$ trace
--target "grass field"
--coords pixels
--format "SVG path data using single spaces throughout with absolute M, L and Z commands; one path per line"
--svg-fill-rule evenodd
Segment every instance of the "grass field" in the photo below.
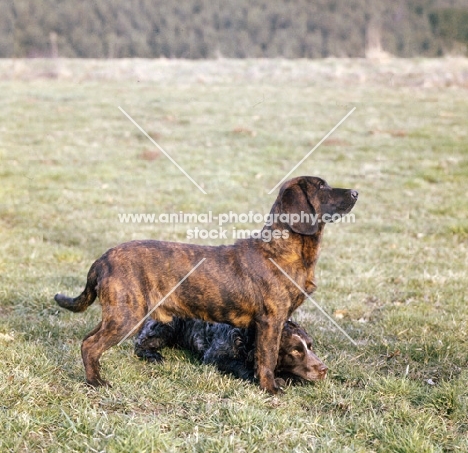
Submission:
M 468 306 L 467 302 L 468 196 L 468 64 L 465 60 L 365 62 L 346 60 L 306 61 L 120 62 L 1 61 L 0 158 L 0 451 L 213 452 L 468 452 Z M 316 299 L 359 345 L 355 347 L 307 301 L 293 316 L 314 336 L 317 354 L 329 365 L 329 377 L 322 383 L 288 387 L 283 396 L 271 397 L 255 386 L 221 374 L 182 351 L 165 351 L 165 364 L 148 365 L 135 359 L 131 340 L 103 356 L 103 373 L 113 384 L 113 389 L 87 389 L 79 350 L 82 338 L 100 319 L 99 303 L 80 315 L 57 308 L 52 296 L 59 291 L 75 296 L 82 290 L 89 265 L 112 245 L 138 238 L 186 241 L 187 224 L 121 224 L 118 213 L 253 212 L 267 213 L 277 193 L 267 193 L 354 106 L 356 111 L 292 175 L 322 175 L 332 186 L 357 188 L 356 223 L 328 225 L 318 266 Z M 121 105 L 208 193 L 204 195 L 118 110 Z M 224 241 L 197 240 L 203 244 L 218 244 Z M 225 227 L 252 228 L 240 223 Z

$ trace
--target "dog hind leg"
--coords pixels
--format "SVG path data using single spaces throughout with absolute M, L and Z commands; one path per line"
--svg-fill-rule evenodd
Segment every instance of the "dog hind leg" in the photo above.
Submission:
M 125 303 L 125 308 L 123 309 L 122 304 L 117 302 L 117 307 L 109 308 L 109 303 L 102 302 L 102 321 L 84 339 L 81 347 L 82 357 L 85 369 L 87 383 L 93 387 L 104 386 L 110 386 L 108 382 L 103 379 L 100 374 L 100 358 L 104 352 L 121 341 L 141 320 L 145 314 L 145 310 L 141 304 L 131 303 Z M 122 301 L 122 297 L 131 302 L 129 295 L 122 295 L 118 298 Z M 139 308 L 131 310 L 131 306 Z

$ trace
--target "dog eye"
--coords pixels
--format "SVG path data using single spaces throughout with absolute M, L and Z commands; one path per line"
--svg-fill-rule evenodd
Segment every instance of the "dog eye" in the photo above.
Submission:
M 326 187 L 324 183 L 320 183 L 319 188 L 319 190 L 325 189 L 325 187 Z

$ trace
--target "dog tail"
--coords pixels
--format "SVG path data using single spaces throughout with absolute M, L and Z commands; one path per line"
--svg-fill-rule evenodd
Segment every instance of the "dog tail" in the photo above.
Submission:
M 96 261 L 91 267 L 88 273 L 86 286 L 82 293 L 78 296 L 74 298 L 66 296 L 62 294 L 56 294 L 54 298 L 58 305 L 69 310 L 73 312 L 83 312 L 93 303 L 97 296 L 96 285 L 97 287 L 97 276 Z

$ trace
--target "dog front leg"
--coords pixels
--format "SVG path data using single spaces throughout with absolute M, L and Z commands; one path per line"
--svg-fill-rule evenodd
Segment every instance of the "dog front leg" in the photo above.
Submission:
M 276 367 L 278 358 L 279 347 L 283 322 L 278 322 L 278 320 L 270 320 L 264 317 L 256 321 L 256 345 L 255 349 L 256 361 L 256 375 L 259 380 L 261 388 L 272 394 L 278 393 L 280 388 L 275 381 L 274 371 Z

